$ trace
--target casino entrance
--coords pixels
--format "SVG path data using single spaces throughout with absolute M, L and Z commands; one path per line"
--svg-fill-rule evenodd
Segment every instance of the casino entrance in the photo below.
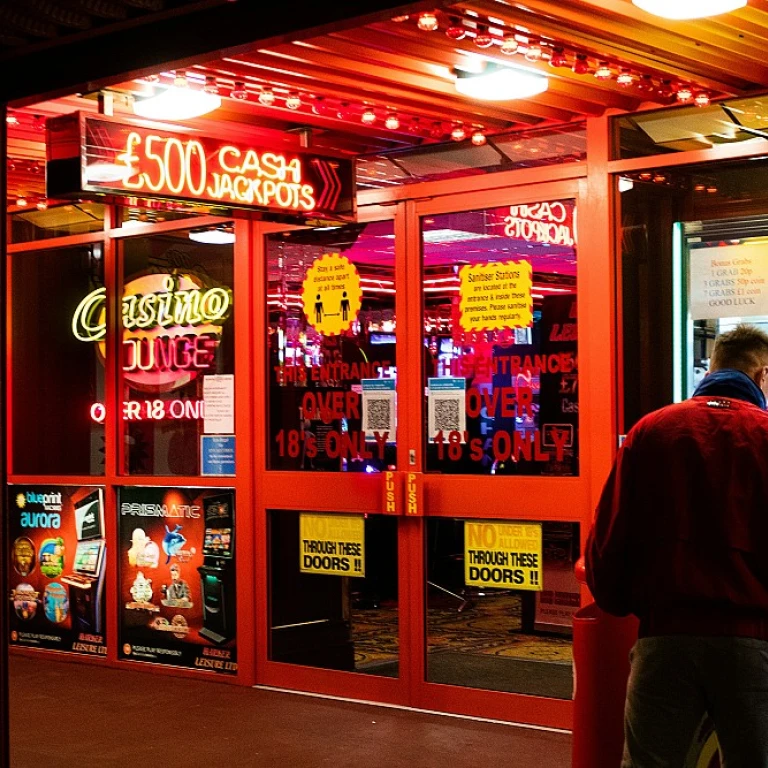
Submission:
M 485 36 L 476 9 L 437 10 L 438 36 L 417 15 L 349 20 L 210 58 L 127 68 L 123 82 L 99 81 L 96 91 L 21 100 L 9 113 L 8 246 L 8 491 L 12 653 L 62 653 L 75 661 L 299 691 L 563 728 L 572 721 L 572 616 L 588 597 L 572 577 L 619 435 L 644 412 L 672 398 L 678 222 L 689 222 L 694 239 L 699 220 L 742 216 L 745 240 L 761 210 L 766 149 L 759 98 L 737 96 L 755 85 L 708 72 L 695 105 L 672 106 L 667 76 L 686 94 L 675 46 L 658 45 L 657 72 L 642 54 L 609 75 L 579 37 L 559 46 L 574 25 L 548 20 L 539 40 L 519 40 L 517 9 L 486 2 L 499 26 Z M 520 60 L 554 82 L 550 91 L 507 103 L 467 102 L 454 58 L 477 55 L 477 37 L 500 62 Z M 149 92 L 174 87 L 221 102 L 212 112 L 179 121 L 146 113 Z M 656 26 L 629 15 L 627 40 Z M 244 13 L 252 4 L 227 3 L 220 14 Z M 699 351 L 706 352 L 707 322 L 697 325 Z M 690 73 L 703 57 L 697 38 Z M 613 32 L 595 29 L 620 52 Z M 545 17 L 531 9 L 525 28 Z M 587 8 L 580 24 L 598 23 Z

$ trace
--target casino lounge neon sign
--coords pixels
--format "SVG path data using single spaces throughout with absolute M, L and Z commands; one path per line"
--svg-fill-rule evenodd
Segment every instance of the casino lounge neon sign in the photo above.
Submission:
M 206 287 L 200 279 L 190 274 L 151 274 L 136 278 L 125 285 L 122 303 L 122 366 L 124 380 L 136 389 L 157 393 L 173 391 L 187 384 L 200 374 L 215 369 L 217 351 L 221 338 L 223 326 L 231 311 L 232 295 L 229 289 L 217 286 Z M 102 360 L 105 352 L 106 324 L 106 288 L 100 288 L 90 293 L 80 302 L 72 318 L 72 332 L 79 341 L 97 344 Z
M 562 245 L 570 247 L 574 246 L 576 241 L 576 209 L 572 208 L 572 216 L 569 222 L 569 216 L 570 212 L 562 202 L 555 201 L 526 205 L 514 205 L 509 207 L 509 214 L 504 220 L 506 236 L 511 238 L 551 245 Z

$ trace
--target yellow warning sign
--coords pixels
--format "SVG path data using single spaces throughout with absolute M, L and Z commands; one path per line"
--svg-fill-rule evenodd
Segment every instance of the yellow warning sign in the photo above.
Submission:
M 542 527 L 540 523 L 500 523 L 476 521 L 464 521 L 465 585 L 472 586 L 541 591 L 542 587 Z
M 309 323 L 320 333 L 330 335 L 338 335 L 349 329 L 356 318 L 361 306 L 362 294 L 360 278 L 355 265 L 345 256 L 335 254 L 326 254 L 315 260 L 307 272 L 303 285 L 303 309 Z
M 532 288 L 532 268 L 529 261 L 520 261 L 496 262 L 483 265 L 464 265 L 459 272 L 460 282 L 460 324 L 465 331 L 494 330 L 529 326 L 533 323 Z
M 307 573 L 339 575 L 357 577 L 365 577 L 365 535 L 363 515 L 300 513 L 300 572 Z

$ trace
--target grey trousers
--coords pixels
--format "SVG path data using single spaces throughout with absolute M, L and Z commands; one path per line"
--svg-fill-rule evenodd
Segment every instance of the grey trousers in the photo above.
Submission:
M 691 636 L 662 636 L 639 639 L 630 653 L 631 668 L 625 708 L 625 744 L 622 768 L 685 768 L 693 738 L 705 714 L 709 715 L 717 733 L 723 768 L 768 768 L 768 641 L 744 638 Z

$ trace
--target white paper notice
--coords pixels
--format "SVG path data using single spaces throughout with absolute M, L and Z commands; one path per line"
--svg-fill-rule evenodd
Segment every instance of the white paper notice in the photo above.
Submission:
M 759 242 L 744 244 L 690 249 L 689 284 L 690 312 L 693 320 L 733 317 L 748 317 L 768 314 L 768 243 Z
M 234 374 L 225 375 L 208 375 L 203 378 L 203 394 L 205 406 L 204 425 L 204 432 L 208 434 L 223 434 L 230 435 L 234 433 Z

